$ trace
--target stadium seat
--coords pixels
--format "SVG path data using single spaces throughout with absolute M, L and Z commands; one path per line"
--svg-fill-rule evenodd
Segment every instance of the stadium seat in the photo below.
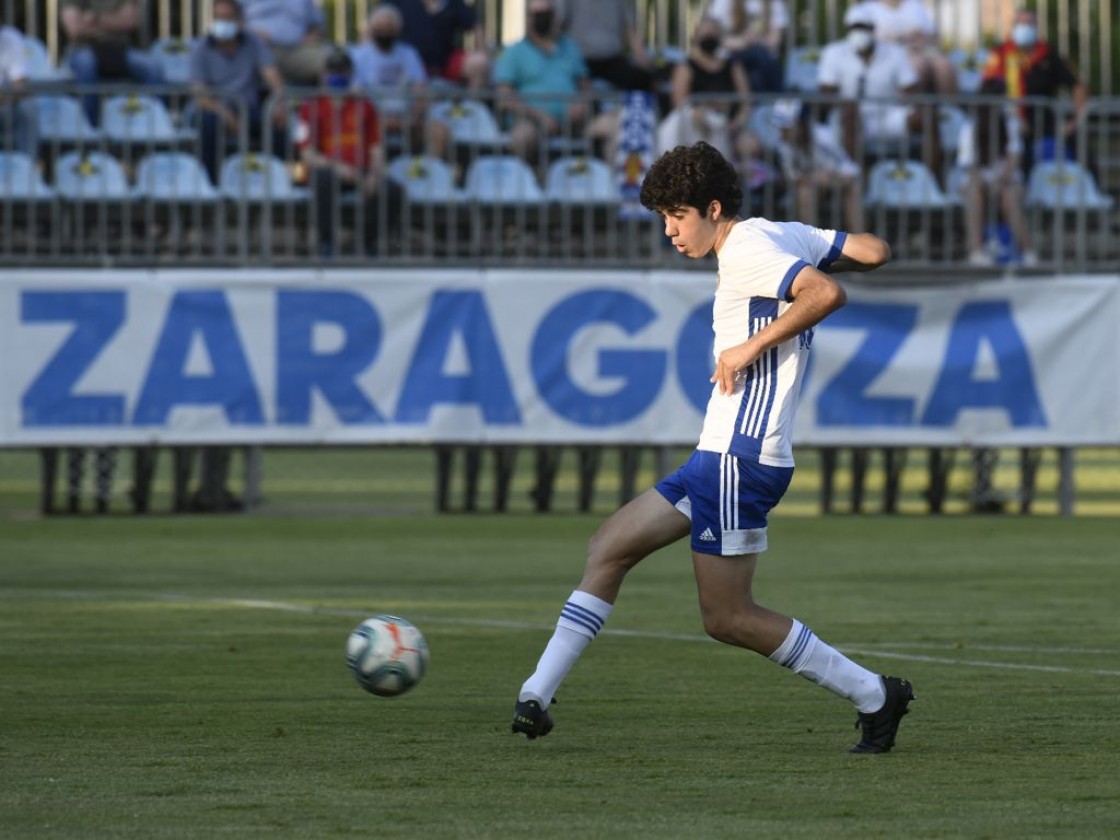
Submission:
M 51 60 L 46 45 L 39 39 L 33 36 L 23 35 L 25 58 L 28 79 L 32 82 L 52 82 L 64 80 L 70 77 L 68 71 L 55 66 Z
M 391 161 L 388 168 L 388 177 L 403 187 L 410 202 L 418 204 L 461 204 L 465 199 L 463 192 L 455 186 L 452 170 L 442 159 L 426 155 L 400 156 Z
M 620 196 L 614 173 L 606 162 L 596 158 L 577 156 L 556 159 L 549 167 L 546 178 L 545 195 L 548 201 L 559 204 L 587 205 L 592 204 L 615 204 L 619 202 Z
M 774 117 L 774 104 L 761 104 L 752 108 L 748 124 L 750 132 L 754 135 L 765 150 L 773 152 L 779 149 L 782 142 L 781 129 Z
M 785 72 L 785 85 L 788 90 L 799 90 L 805 92 L 813 92 L 817 90 L 817 75 L 820 56 L 820 48 L 813 46 L 802 46 L 790 50 L 787 56 Z
M 1101 192 L 1091 173 L 1075 161 L 1042 161 L 1032 168 L 1028 182 L 1026 198 L 1027 206 L 1035 209 L 1072 211 L 1081 208 L 1092 210 L 1109 210 L 1114 204 L 1114 198 Z
M 865 206 L 902 210 L 935 209 L 948 207 L 950 203 L 927 166 L 916 160 L 883 160 L 873 165 L 868 176 L 868 187 L 865 197 Z
M 58 95 L 40 95 L 32 98 L 32 115 L 35 122 L 35 134 L 40 142 L 64 144 L 84 144 L 97 141 L 101 134 L 92 127 L 79 101 L 73 97 Z
M 73 151 L 59 157 L 55 166 L 55 189 L 60 196 L 75 202 L 100 202 L 121 203 L 130 200 L 132 196 L 124 171 L 119 161 L 111 155 L 99 151 L 87 152 Z
M 164 81 L 170 85 L 188 85 L 190 80 L 190 58 L 193 42 L 176 39 L 161 39 L 152 44 L 149 50 L 150 55 L 157 60 L 163 73 Z
M 479 156 L 471 165 L 466 175 L 465 192 L 467 198 L 483 204 L 506 205 L 530 205 L 543 203 L 544 195 L 532 170 L 526 162 L 520 158 L 508 155 Z
M 940 105 L 937 112 L 938 118 L 939 135 L 942 151 L 948 153 L 955 153 L 959 147 L 961 130 L 968 118 L 964 111 L 960 107 L 949 105 Z
M 973 50 L 958 48 L 949 51 L 947 58 L 956 71 L 959 90 L 963 93 L 976 93 L 980 87 L 982 70 L 987 60 L 987 51 L 983 49 Z
M 307 201 L 309 194 L 306 189 L 295 187 L 284 163 L 274 156 L 254 153 L 241 153 L 227 158 L 221 168 L 219 180 L 219 192 L 233 201 L 284 203 Z
M 137 198 L 164 203 L 212 203 L 221 198 L 198 159 L 189 154 L 181 152 L 156 152 L 148 155 L 141 160 L 137 168 L 134 193 Z
M 157 145 L 165 145 L 188 141 L 194 137 L 194 131 L 180 131 L 174 126 L 172 118 L 163 102 L 155 96 L 132 93 L 125 95 L 113 96 L 103 100 L 101 114 L 101 130 L 106 139 L 119 143 Z
M 20 152 L 0 152 L 0 191 L 6 200 L 17 202 L 33 202 L 51 200 L 56 193 L 45 183 L 32 158 L 27 154 Z
M 460 99 L 435 102 L 429 110 L 429 118 L 446 123 L 449 127 L 452 139 L 455 143 L 478 146 L 501 148 L 508 144 L 508 136 L 502 132 L 496 119 L 485 103 L 477 100 Z

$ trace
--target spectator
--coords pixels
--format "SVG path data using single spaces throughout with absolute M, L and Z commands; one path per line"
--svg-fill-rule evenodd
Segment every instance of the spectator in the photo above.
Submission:
M 24 39 L 19 30 L 7 25 L 0 27 L 0 151 L 16 150 L 31 153 L 34 149 L 31 120 L 26 118 L 19 102 L 26 92 L 28 72 Z
M 583 56 L 591 78 L 601 80 L 622 91 L 639 90 L 648 91 L 653 89 L 654 75 L 646 47 L 637 29 L 632 0 L 562 0 L 560 7 L 560 31 L 573 40 Z
M 1023 211 L 1023 174 L 1020 168 L 1022 138 L 1017 126 L 1017 117 L 1007 114 L 1000 104 L 988 101 L 976 107 L 971 119 L 962 126 L 958 150 L 958 165 L 967 177 L 964 185 L 969 264 L 976 266 L 992 266 L 996 261 L 996 255 L 984 247 L 986 228 L 993 245 L 1000 246 L 1002 223 L 989 224 L 989 219 L 998 219 L 998 212 L 989 212 L 987 208 L 992 205 L 1001 210 L 1013 245 L 1024 266 L 1032 267 L 1038 264 L 1037 253 L 1028 247 L 1029 238 Z M 1002 82 L 996 78 L 982 83 L 979 94 L 997 96 L 1004 94 Z
M 302 157 L 308 168 L 315 206 L 319 248 L 321 256 L 330 257 L 336 252 L 333 236 L 335 213 L 343 194 L 358 192 L 362 199 L 361 211 L 364 216 L 364 244 L 367 255 L 376 255 L 382 204 L 387 207 L 391 218 L 399 217 L 404 193 L 397 184 L 385 177 L 384 153 L 378 112 L 367 98 L 349 94 L 352 90 L 354 65 L 349 53 L 340 48 L 328 55 L 323 72 L 322 85 L 333 93 L 304 102 L 300 109 L 297 135 Z
M 491 65 L 485 46 L 486 42 L 480 19 L 474 7 L 463 0 L 383 0 L 400 12 L 402 20 L 401 39 L 419 51 L 430 81 L 442 80 L 459 85 L 466 84 L 472 91 L 483 91 L 490 83 Z M 473 49 L 467 50 L 463 37 L 469 34 L 473 36 Z
M 504 50 L 495 65 L 494 79 L 498 89 L 498 109 L 514 120 L 510 135 L 510 146 L 514 153 L 530 160 L 538 160 L 541 138 L 555 136 L 576 136 L 588 126 L 590 115 L 589 102 L 577 96 L 589 89 L 588 70 L 578 48 L 570 38 L 558 33 L 554 0 L 528 0 L 528 30 L 525 37 Z
M 377 102 L 381 124 L 381 133 L 387 145 L 411 153 L 422 148 L 432 155 L 444 156 L 449 140 L 450 130 L 445 123 L 427 120 L 426 114 L 429 103 L 427 75 L 419 53 L 415 48 L 401 40 L 402 16 L 396 8 L 386 4 L 377 7 L 370 16 L 367 29 L 368 40 L 355 48 L 351 54 L 355 83 Z
M 1064 89 L 1071 93 L 1072 107 L 1068 116 L 1051 105 L 1021 105 L 1019 125 L 1023 140 L 1023 170 L 1028 173 L 1036 160 L 1061 155 L 1073 158 L 1077 130 L 1083 119 L 1088 96 L 1087 86 L 1080 81 L 1073 67 L 1046 42 L 1039 40 L 1037 17 L 1032 10 L 1020 9 L 1015 16 L 1009 39 L 992 50 L 982 74 L 982 80 L 1001 79 L 1008 97 L 1017 101 L 1027 97 L 1057 98 Z
M 283 78 L 291 85 L 315 86 L 320 76 L 326 47 L 322 36 L 323 14 L 313 0 L 244 0 L 245 26 L 267 45 Z
M 845 14 L 846 38 L 824 46 L 818 68 L 818 87 L 821 94 L 840 96 L 839 128 L 841 143 L 851 158 L 859 161 L 859 153 L 869 142 L 879 148 L 895 145 L 902 147 L 894 153 L 908 154 L 911 140 L 917 135 L 928 154 L 926 162 L 936 175 L 940 175 L 941 155 L 938 123 L 932 109 L 915 108 L 905 104 L 902 98 L 917 91 L 918 76 L 905 51 L 896 44 L 878 42 L 874 34 L 874 18 L 867 2 L 849 8 Z
M 237 0 L 215 0 L 210 33 L 193 46 L 190 63 L 190 82 L 196 98 L 200 135 L 200 156 L 212 179 L 217 183 L 221 156 L 230 140 L 236 140 L 243 150 L 249 142 L 263 141 L 266 130 L 270 133 L 272 154 L 286 156 L 288 141 L 286 115 L 282 98 L 284 90 L 283 80 L 274 63 L 268 48 L 256 35 L 244 29 L 242 9 Z M 262 85 L 272 97 L 271 109 L 266 113 L 262 99 Z
M 141 32 L 144 12 L 140 0 L 64 0 L 60 14 L 61 25 L 71 45 L 68 64 L 76 84 L 83 85 L 127 81 L 145 84 L 159 84 L 164 80 L 158 59 L 141 49 Z M 83 97 L 83 106 L 92 124 L 98 125 L 100 118 L 100 94 L 91 94 Z
M 906 50 L 918 76 L 917 88 L 918 92 L 952 95 L 958 91 L 956 70 L 939 48 L 937 41 L 936 26 L 932 15 L 921 0 L 868 0 L 867 5 L 873 16 L 876 41 L 898 44 Z
M 810 108 L 797 99 L 782 99 L 775 103 L 770 117 L 781 132 L 781 143 L 778 150 L 784 176 L 793 193 L 793 218 L 818 227 L 836 227 L 855 233 L 863 232 L 865 228 L 862 198 L 862 172 L 839 144 L 834 131 L 812 118 Z M 843 225 L 822 225 L 819 199 L 823 190 L 839 191 L 843 212 Z
M 721 50 L 723 27 L 716 18 L 702 18 L 696 26 L 687 58 L 672 69 L 670 94 L 672 110 L 662 121 L 658 128 L 658 154 L 662 154 L 679 145 L 689 146 L 702 140 L 715 147 L 728 160 L 738 161 L 740 171 L 744 171 L 744 165 L 756 152 L 756 142 L 747 130 L 751 92 L 744 67 Z
M 720 22 L 724 30 L 722 47 L 745 68 L 752 91 L 756 93 L 780 92 L 783 88 L 782 50 L 790 20 L 788 8 L 784 0 L 711 0 L 706 13 Z

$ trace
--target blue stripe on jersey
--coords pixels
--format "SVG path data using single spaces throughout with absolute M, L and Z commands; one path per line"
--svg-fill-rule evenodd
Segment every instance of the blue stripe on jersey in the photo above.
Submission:
M 841 255 L 847 235 L 845 231 L 838 231 L 834 241 L 831 246 L 829 252 L 817 267 L 822 271 L 827 271 L 832 265 Z
M 729 451 L 738 456 L 757 459 L 761 452 L 761 446 L 777 387 L 777 348 L 771 348 L 745 370 L 744 385 Z M 777 316 L 779 303 L 777 299 L 756 297 L 751 299 L 749 306 L 750 321 L 748 335 L 755 335 Z
M 789 295 L 790 288 L 797 274 L 805 267 L 809 265 L 805 260 L 798 260 L 788 269 L 781 282 L 778 289 L 778 298 L 784 300 L 788 301 L 793 299 Z M 754 305 L 754 300 L 752 300 L 752 312 Z
M 573 622 L 581 625 L 592 631 L 593 634 L 597 634 L 603 625 L 603 620 L 591 611 L 569 601 L 565 605 L 561 612 L 561 616 Z

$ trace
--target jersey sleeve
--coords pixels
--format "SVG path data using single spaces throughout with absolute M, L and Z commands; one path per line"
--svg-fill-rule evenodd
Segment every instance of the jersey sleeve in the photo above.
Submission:
M 790 300 L 789 291 L 798 273 L 810 263 L 802 257 L 781 246 L 772 238 L 762 236 L 747 243 L 739 242 L 734 244 L 726 262 L 721 259 L 720 272 L 720 289 L 745 296 Z

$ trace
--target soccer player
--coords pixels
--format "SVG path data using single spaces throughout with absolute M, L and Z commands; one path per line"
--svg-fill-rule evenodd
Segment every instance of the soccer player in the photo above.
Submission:
M 872 270 L 890 259 L 889 245 L 871 234 L 828 231 L 801 224 L 739 218 L 742 194 L 735 168 L 711 146 L 702 142 L 669 150 L 648 171 L 640 193 L 641 204 L 663 217 L 665 233 L 679 252 L 697 260 L 713 252 L 718 258 L 718 278 L 713 309 L 716 364 L 711 395 L 697 449 L 682 467 L 612 515 L 591 539 L 583 578 L 562 609 L 557 626 L 532 675 L 522 686 L 511 729 L 532 739 L 548 734 L 554 726 L 548 710 L 556 689 L 608 619 L 626 573 L 649 554 L 690 534 L 693 565 L 705 632 L 719 641 L 756 651 L 853 703 L 863 735 L 850 751 L 881 754 L 893 748 L 898 727 L 914 696 L 909 681 L 869 672 L 818 638 L 807 626 L 756 603 L 751 588 L 758 555 L 767 548 L 767 514 L 787 490 L 793 471 L 791 436 L 797 400 L 815 325 L 845 302 L 845 292 L 826 272 Z

